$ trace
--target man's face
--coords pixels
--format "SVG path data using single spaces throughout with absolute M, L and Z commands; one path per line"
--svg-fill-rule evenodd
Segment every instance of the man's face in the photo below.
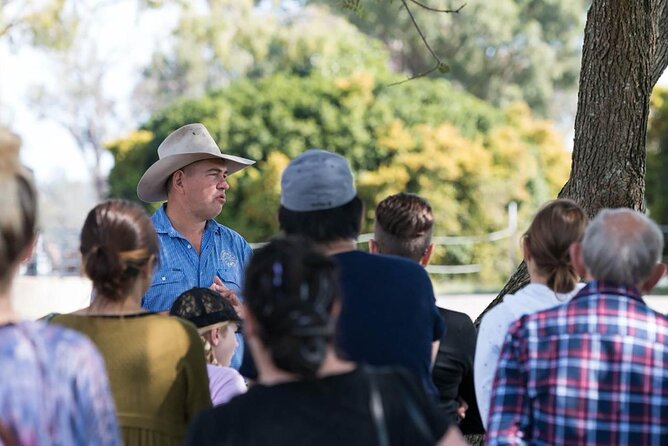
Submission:
M 207 220 L 216 217 L 221 212 L 226 200 L 226 192 L 230 187 L 227 181 L 227 169 L 225 161 L 220 159 L 207 159 L 190 164 L 183 169 L 183 184 L 186 197 L 186 201 L 194 215 L 203 220 Z

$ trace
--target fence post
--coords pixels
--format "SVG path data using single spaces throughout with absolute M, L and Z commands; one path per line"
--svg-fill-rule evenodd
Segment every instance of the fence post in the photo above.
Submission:
M 510 234 L 509 239 L 509 249 L 510 271 L 511 275 L 516 268 L 518 262 L 517 259 L 517 254 L 518 238 L 517 240 L 518 209 L 517 202 L 511 201 L 508 205 L 508 230 Z

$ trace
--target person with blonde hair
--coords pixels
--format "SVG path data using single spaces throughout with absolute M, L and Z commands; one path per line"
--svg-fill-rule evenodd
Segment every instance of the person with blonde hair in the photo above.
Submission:
M 11 305 L 12 284 L 22 261 L 30 257 L 35 238 L 37 218 L 37 193 L 29 173 L 20 165 L 18 153 L 20 144 L 18 137 L 0 128 L 0 232 L 0 443 L 22 445 L 119 445 L 120 441 L 115 411 L 103 360 L 92 343 L 84 336 L 72 330 L 42 322 L 22 321 Z
M 141 299 L 151 282 L 154 265 L 158 262 L 159 248 L 158 241 L 150 219 L 139 205 L 123 200 L 109 200 L 94 207 L 89 213 L 81 230 L 80 247 L 84 271 L 92 281 L 95 297 L 90 306 L 72 314 L 56 315 L 51 321 L 77 330 L 87 335 L 99 348 L 105 359 L 125 445 L 179 445 L 190 421 L 200 410 L 211 406 L 203 347 L 196 329 L 192 324 L 178 318 L 146 312 L 141 306 Z
M 524 315 L 547 309 L 570 300 L 582 286 L 578 284 L 579 277 L 572 264 L 569 252 L 571 245 L 582 240 L 588 219 L 583 210 L 573 201 L 566 199 L 557 199 L 546 204 L 539 210 L 523 237 L 522 247 L 530 278 L 530 283 L 516 293 L 504 296 L 503 302 L 493 308 L 483 317 L 478 333 L 474 363 L 474 380 L 477 400 L 482 421 L 487 426 L 492 386 L 503 341 L 507 331 L 512 322 Z
M 246 385 L 243 378 L 237 370 L 230 367 L 231 358 L 238 344 L 235 334 L 239 331 L 242 320 L 229 300 L 209 288 L 195 287 L 181 294 L 174 303 L 170 311 L 170 315 L 180 317 L 194 324 L 197 328 L 203 342 L 207 356 L 207 369 L 209 380 L 209 388 L 214 405 L 224 404 L 233 397 L 246 391 Z

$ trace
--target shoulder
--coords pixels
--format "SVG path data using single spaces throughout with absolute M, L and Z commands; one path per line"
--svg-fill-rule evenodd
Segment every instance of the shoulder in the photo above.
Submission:
M 402 257 L 385 255 L 373 254 L 358 250 L 356 250 L 334 255 L 334 258 L 344 271 L 355 271 L 363 274 L 367 271 L 372 271 L 387 277 L 402 281 L 411 280 L 411 278 L 417 278 L 429 280 L 429 276 L 425 269 L 416 262 Z M 365 268 L 365 270 L 359 270 L 359 268 Z
M 511 295 L 507 295 L 502 302 L 495 306 L 484 314 L 480 323 L 478 332 L 479 334 L 485 331 L 489 331 L 494 333 L 501 332 L 505 333 L 508 327 L 514 320 L 512 313 L 508 310 L 508 304 L 506 300 Z M 478 336 L 479 340 L 482 336 Z
M 230 367 L 226 367 L 217 365 L 207 364 L 207 369 L 210 381 L 222 385 L 229 382 L 234 382 L 239 380 L 239 379 L 243 380 L 243 378 L 240 374 L 236 369 Z
M 477 331 L 471 319 L 467 314 L 459 312 L 438 307 L 439 313 L 442 317 L 446 327 L 446 334 L 457 334 L 457 336 L 463 336 L 467 340 L 477 338 Z
M 159 208 L 155 210 L 151 217 L 151 221 L 157 233 L 161 233 L 166 232 L 173 227 L 165 211 L 165 206 L 163 203 Z
M 462 329 L 468 328 L 469 326 L 474 327 L 470 317 L 467 314 L 460 312 L 439 307 L 438 308 L 439 312 L 446 324 L 450 324 L 447 326 L 450 327 Z
M 216 232 L 220 237 L 225 238 L 244 245 L 248 244 L 244 237 L 236 231 L 220 223 L 215 220 L 209 220 L 209 224 Z
M 180 334 L 189 338 L 195 338 L 199 339 L 199 335 L 196 326 L 191 322 L 176 316 L 172 316 L 164 314 L 152 314 L 146 317 L 147 323 L 157 327 L 161 327 L 176 334 Z
M 32 348 L 43 348 L 45 356 L 51 358 L 52 364 L 62 370 L 71 370 L 73 375 L 79 375 L 89 368 L 102 364 L 101 356 L 93 342 L 84 334 L 76 330 L 62 326 L 57 323 L 51 324 L 38 321 L 36 322 L 25 322 L 20 324 L 23 335 L 19 338 L 19 342 L 30 342 Z

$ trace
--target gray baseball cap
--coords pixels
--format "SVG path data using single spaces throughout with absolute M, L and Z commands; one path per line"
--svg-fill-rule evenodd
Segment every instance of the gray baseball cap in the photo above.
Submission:
M 281 180 L 281 194 L 280 201 L 282 206 L 290 211 L 303 212 L 331 209 L 350 202 L 356 195 L 356 191 L 353 177 L 348 161 L 340 155 L 323 150 L 315 149 L 309 149 L 293 159 L 283 172 Z

